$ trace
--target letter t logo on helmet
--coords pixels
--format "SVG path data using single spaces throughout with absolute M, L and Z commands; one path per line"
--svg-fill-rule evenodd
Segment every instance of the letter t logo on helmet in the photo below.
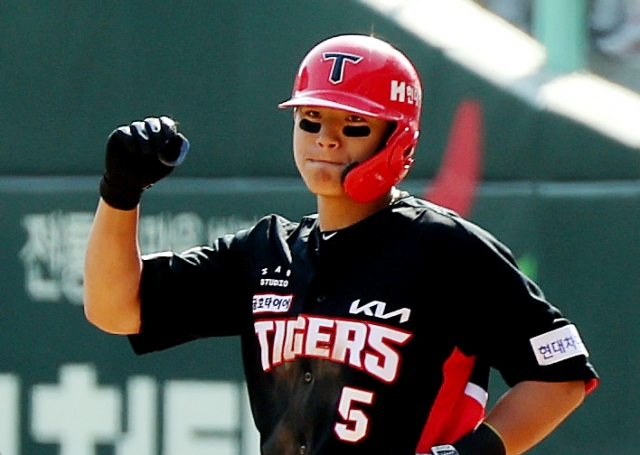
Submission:
M 379 39 L 363 35 L 340 35 L 323 41 L 310 50 L 300 64 L 294 83 L 292 97 L 278 106 L 282 108 L 301 106 L 311 106 L 333 108 L 381 119 L 392 122 L 396 125 L 382 149 L 369 159 L 350 168 L 343 178 L 343 185 L 346 193 L 357 202 L 369 202 L 381 196 L 406 177 L 413 162 L 413 157 L 419 136 L 422 90 L 418 73 L 406 56 L 389 44 Z
M 352 62 L 355 64 L 361 61 L 363 57 L 355 55 L 336 52 L 324 52 L 323 55 L 324 60 L 333 60 L 333 66 L 332 66 L 329 78 L 330 82 L 334 84 L 337 84 L 343 81 L 344 70 L 347 62 Z

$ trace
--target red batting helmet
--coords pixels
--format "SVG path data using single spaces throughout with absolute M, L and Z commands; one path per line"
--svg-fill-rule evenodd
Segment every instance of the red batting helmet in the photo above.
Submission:
M 278 107 L 312 106 L 334 108 L 393 122 L 397 125 L 381 150 L 370 158 L 349 168 L 343 177 L 343 185 L 346 193 L 358 202 L 368 202 L 382 195 L 406 177 L 413 162 L 413 157 L 419 134 L 422 89 L 418 74 L 408 58 L 388 43 L 373 37 L 362 35 L 341 35 L 323 41 L 310 50 L 301 63 L 295 79 L 292 96 L 288 101 L 281 103 Z

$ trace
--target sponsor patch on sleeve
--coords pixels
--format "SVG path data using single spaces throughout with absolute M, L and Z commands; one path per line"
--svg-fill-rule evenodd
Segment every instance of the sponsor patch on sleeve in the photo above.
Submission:
M 583 355 L 588 357 L 588 351 L 583 343 L 575 325 L 571 324 L 553 330 L 529 339 L 539 365 L 544 366 L 553 364 L 576 356 Z
M 263 294 L 255 294 L 253 297 L 253 314 L 262 313 L 285 313 L 289 311 L 293 300 L 293 295 Z

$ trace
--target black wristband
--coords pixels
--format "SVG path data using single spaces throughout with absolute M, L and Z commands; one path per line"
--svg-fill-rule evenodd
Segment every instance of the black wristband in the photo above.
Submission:
M 477 428 L 466 435 L 453 444 L 442 445 L 433 447 L 431 451 L 433 455 L 506 455 L 506 450 L 503 442 L 499 434 L 492 427 L 485 423 L 481 423 Z
M 128 190 L 111 185 L 105 176 L 103 176 L 100 182 L 99 189 L 102 199 L 111 207 L 122 210 L 131 210 L 137 207 L 140 201 L 142 194 L 142 190 Z
M 499 434 L 490 426 L 483 422 L 476 429 L 469 433 L 453 444 L 461 455 L 506 455 L 506 450 L 503 442 Z

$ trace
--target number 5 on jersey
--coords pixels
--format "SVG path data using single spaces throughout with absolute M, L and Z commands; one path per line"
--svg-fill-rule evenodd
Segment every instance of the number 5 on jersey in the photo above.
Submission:
M 344 386 L 338 406 L 338 411 L 344 422 L 335 423 L 334 431 L 341 440 L 354 443 L 360 441 L 368 434 L 369 428 L 369 418 L 363 410 L 357 408 L 359 404 L 364 404 L 369 405 L 373 403 L 374 397 L 373 392 L 353 388 Z

